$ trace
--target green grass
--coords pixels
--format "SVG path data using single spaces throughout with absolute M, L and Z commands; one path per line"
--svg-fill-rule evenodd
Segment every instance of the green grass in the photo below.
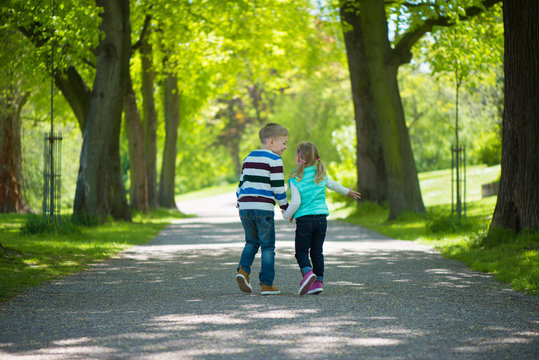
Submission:
M 361 204 L 344 216 L 346 221 L 372 229 L 396 239 L 417 241 L 437 248 L 444 256 L 462 261 L 473 269 L 494 274 L 498 280 L 511 284 L 514 289 L 534 294 L 539 294 L 539 232 L 529 232 L 516 236 L 509 232 L 502 231 L 487 237 L 487 232 L 496 202 L 496 197 L 481 198 L 481 185 L 498 180 L 500 170 L 499 166 L 488 167 L 484 166 L 468 167 L 467 182 L 467 190 L 466 217 L 459 222 L 451 214 L 451 171 L 445 170 L 419 174 L 423 198 L 428 212 L 423 215 L 405 213 L 395 220 L 388 222 L 389 208 L 370 203 Z
M 0 301 L 8 299 L 27 287 L 36 286 L 51 280 L 80 271 L 92 263 L 98 262 L 115 255 L 133 245 L 144 244 L 153 239 L 171 220 L 184 216 L 177 211 L 159 209 L 147 215 L 139 213 L 133 214 L 133 223 L 111 221 L 99 226 L 92 227 L 64 226 L 54 233 L 40 233 L 32 235 L 22 234 L 21 229 L 27 219 L 26 215 L 10 214 L 0 214 L 0 241 L 7 251 L 0 251 Z M 66 218 L 63 223 L 68 224 L 70 219 Z

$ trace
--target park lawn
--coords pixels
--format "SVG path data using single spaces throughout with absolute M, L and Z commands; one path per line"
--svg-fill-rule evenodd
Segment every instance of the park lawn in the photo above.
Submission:
M 133 223 L 113 221 L 109 221 L 102 225 L 93 227 L 85 227 L 72 225 L 57 233 L 43 233 L 28 235 L 22 233 L 21 228 L 27 219 L 26 215 L 12 214 L 0 214 L 0 243 L 5 247 L 6 252 L 0 252 L 0 301 L 5 301 L 29 286 L 36 286 L 48 281 L 83 270 L 88 265 L 113 256 L 133 245 L 144 244 L 153 239 L 168 224 L 175 218 L 183 216 L 180 212 L 161 209 L 150 212 L 150 216 L 142 214 L 133 214 Z M 69 222 L 68 216 L 63 222 Z
M 450 170 L 444 170 L 419 174 L 423 198 L 427 209 L 427 215 L 404 214 L 394 221 L 387 221 L 389 211 L 388 207 L 369 203 L 360 204 L 344 218 L 346 221 L 369 228 L 396 239 L 417 241 L 436 248 L 444 256 L 461 261 L 473 269 L 494 274 L 498 280 L 510 284 L 515 289 L 539 295 L 539 232 L 524 233 L 516 237 L 507 232 L 501 232 L 487 239 L 485 236 L 496 204 L 496 196 L 481 199 L 481 185 L 497 180 L 499 173 L 499 166 L 488 167 L 482 166 L 468 167 L 466 215 L 459 223 L 451 215 L 451 195 Z

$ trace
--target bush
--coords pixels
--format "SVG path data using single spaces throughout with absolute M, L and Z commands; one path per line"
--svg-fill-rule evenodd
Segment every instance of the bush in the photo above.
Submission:
M 454 233 L 471 229 L 473 225 L 467 218 L 461 218 L 459 221 L 455 215 L 444 215 L 436 214 L 434 215 L 430 215 L 427 217 L 426 228 L 432 233 Z
M 42 216 L 34 214 L 27 215 L 24 223 L 21 228 L 21 232 L 26 235 L 44 234 L 68 234 L 81 233 L 72 222 L 67 218 L 61 217 L 59 222 L 55 221 L 54 219 L 46 218 Z
M 99 225 L 103 223 L 102 218 L 100 215 L 96 214 L 90 214 L 82 213 L 80 214 L 73 214 L 71 218 L 72 223 L 79 226 L 92 227 L 98 226 Z
M 479 137 L 478 142 L 478 148 L 476 151 L 478 158 L 479 162 L 483 164 L 487 164 L 489 166 L 500 164 L 501 160 L 501 137 L 496 133 L 492 131 L 484 133 Z

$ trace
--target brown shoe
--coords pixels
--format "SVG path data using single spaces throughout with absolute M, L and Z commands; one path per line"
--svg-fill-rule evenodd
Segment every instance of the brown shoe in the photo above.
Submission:
M 261 295 L 273 295 L 280 294 L 280 292 L 275 286 L 271 285 L 266 285 L 261 282 L 260 284 L 261 286 Z
M 251 293 L 252 291 L 252 287 L 250 283 L 249 282 L 249 275 L 240 265 L 240 268 L 237 273 L 236 276 L 236 280 L 238 284 L 241 291 L 245 293 Z

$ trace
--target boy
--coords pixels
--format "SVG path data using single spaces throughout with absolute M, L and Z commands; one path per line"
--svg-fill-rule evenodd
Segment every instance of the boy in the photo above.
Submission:
M 283 164 L 281 156 L 283 151 L 287 149 L 288 135 L 287 129 L 279 124 L 269 123 L 259 131 L 259 135 L 261 143 L 261 149 L 252 151 L 244 160 L 239 184 L 236 193 L 241 221 L 244 228 L 246 243 L 242 252 L 236 275 L 236 280 L 242 292 L 251 293 L 253 289 L 249 281 L 249 276 L 254 258 L 260 246 L 261 250 L 261 270 L 259 274 L 262 295 L 280 294 L 280 292 L 273 284 L 275 273 L 274 269 L 275 247 L 274 209 L 276 201 L 281 209 L 285 210 L 288 206 L 284 183 Z

